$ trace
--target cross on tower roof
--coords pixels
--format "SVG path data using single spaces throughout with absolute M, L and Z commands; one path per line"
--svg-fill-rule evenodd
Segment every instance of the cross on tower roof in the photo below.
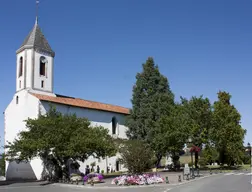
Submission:
M 36 22 L 34 22 L 38 24 L 38 18 L 39 4 L 39 0 L 36 0 Z
M 25 49 L 30 48 L 38 49 L 51 55 L 54 57 L 55 56 L 55 52 L 52 49 L 42 32 L 38 24 L 38 16 L 36 16 L 36 20 L 35 24 L 33 28 L 29 34 L 25 39 L 21 46 L 17 51 L 17 53 L 18 53 Z M 39 1 L 38 0 L 36 1 L 37 5 L 37 14 L 38 12 L 38 5 Z

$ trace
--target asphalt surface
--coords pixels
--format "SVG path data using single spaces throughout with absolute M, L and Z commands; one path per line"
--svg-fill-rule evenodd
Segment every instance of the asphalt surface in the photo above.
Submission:
M 4 186 L 0 186 L 0 192 L 78 192 L 82 191 L 89 192 L 97 191 L 112 192 L 168 192 L 252 192 L 251 177 L 248 172 L 244 173 L 230 173 L 213 175 L 213 176 L 205 178 L 200 178 L 199 180 L 177 186 L 168 185 L 164 184 L 165 185 L 151 186 L 144 186 L 140 187 L 138 186 L 130 187 L 98 188 L 92 187 L 94 188 L 88 187 L 83 188 L 80 186 L 62 187 L 55 185 L 49 185 L 41 186 L 40 183 L 18 183 Z
M 207 178 L 201 180 L 176 187 L 168 191 L 171 192 L 252 192 L 251 176 L 250 176 L 248 172 L 245 173 L 236 173 L 232 174 L 230 173 L 217 175 Z

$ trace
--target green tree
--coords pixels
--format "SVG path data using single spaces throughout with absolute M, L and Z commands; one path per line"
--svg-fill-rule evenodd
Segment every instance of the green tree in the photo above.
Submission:
M 188 128 L 189 134 L 192 141 L 189 145 L 190 146 L 195 146 L 201 148 L 202 148 L 202 145 L 207 143 L 208 141 L 208 135 L 211 124 L 212 110 L 210 100 L 207 98 L 203 98 L 203 96 L 199 96 L 201 97 L 193 97 L 189 100 L 185 99 L 186 98 L 181 98 L 181 102 L 184 108 L 186 114 L 185 117 L 187 123 L 186 123 Z M 195 167 L 199 166 L 198 165 L 198 160 L 199 152 L 195 150 Z
M 68 177 L 67 169 L 67 163 L 69 159 L 84 161 L 90 156 L 101 157 L 110 156 L 114 155 L 116 151 L 112 137 L 108 134 L 108 130 L 102 127 L 92 127 L 86 118 L 78 118 L 76 115 L 72 114 L 63 115 L 54 108 L 52 108 L 45 115 L 41 115 L 36 119 L 27 119 L 26 124 L 27 130 L 20 132 L 18 139 L 6 146 L 8 150 L 7 158 L 11 160 L 28 161 L 38 156 L 42 158 L 44 161 L 45 166 L 49 167 L 50 170 L 54 169 L 57 173 L 56 177 L 62 177 L 62 172 L 63 170 Z M 64 171 L 61 167 L 65 167 Z
M 128 140 L 123 143 L 120 149 L 121 157 L 122 162 L 131 174 L 140 174 L 144 172 L 149 170 L 153 165 L 154 163 L 154 158 L 153 160 L 154 154 L 149 145 L 140 140 Z
M 0 175 L 5 176 L 5 154 L 4 153 L 0 155 L 1 156 L 0 159 Z
M 153 58 L 149 57 L 146 62 L 146 63 L 142 65 L 143 69 L 142 73 L 137 73 L 136 78 L 136 82 L 133 88 L 132 103 L 132 108 L 128 117 L 126 121 L 126 125 L 128 128 L 127 135 L 129 139 L 138 139 L 148 143 L 152 146 L 154 151 L 157 158 L 156 166 L 158 165 L 162 157 L 166 152 L 163 147 L 161 148 L 157 147 L 157 143 L 162 144 L 163 139 L 156 135 L 156 130 L 159 130 L 159 120 L 164 117 L 169 116 L 174 105 L 174 95 L 170 89 L 168 81 L 166 77 L 160 74 L 158 66 L 154 62 Z
M 211 163 L 218 161 L 219 157 L 219 155 L 217 149 L 213 146 L 209 144 L 208 143 L 202 151 L 201 159 L 202 158 L 204 158 L 206 162 L 210 164 Z
M 219 160 L 221 164 L 227 163 L 227 164 L 231 165 L 235 163 L 240 163 L 242 159 L 241 159 L 244 153 L 244 149 L 243 142 L 246 132 L 246 130 L 242 128 L 240 124 L 241 116 L 235 106 L 230 103 L 231 96 L 228 92 L 219 91 L 218 94 L 218 101 L 215 102 L 213 106 L 214 109 L 213 114 L 213 126 L 211 130 L 211 137 L 219 153 Z
M 155 137 L 152 143 L 152 148 L 158 150 L 158 149 L 165 153 L 166 152 L 170 152 L 168 153 L 172 155 L 173 162 L 175 166 L 178 164 L 179 159 L 179 155 L 184 146 L 187 139 L 188 139 L 189 135 L 186 118 L 186 114 L 182 105 L 178 103 L 172 108 L 170 115 L 162 117 L 158 122 L 158 127 L 154 130 L 155 132 Z

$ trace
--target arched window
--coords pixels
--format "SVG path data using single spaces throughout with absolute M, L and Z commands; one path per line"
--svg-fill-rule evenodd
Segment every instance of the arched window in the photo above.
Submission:
M 46 76 L 46 65 L 47 61 L 45 57 L 43 56 L 41 57 L 40 58 L 40 75 L 45 76 Z
M 19 76 L 17 77 L 21 77 L 23 74 L 23 57 L 20 57 L 19 64 Z
M 115 117 L 113 117 L 112 120 L 112 133 L 113 135 L 116 134 L 117 121 Z
M 19 101 L 19 97 L 17 96 L 16 96 L 16 103 L 17 105 Z

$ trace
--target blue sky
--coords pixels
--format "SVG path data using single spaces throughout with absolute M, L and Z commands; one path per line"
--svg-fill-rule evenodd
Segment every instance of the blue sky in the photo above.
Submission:
M 252 120 L 251 116 L 252 106 L 252 85 L 252 64 L 252 27 L 251 23 L 252 17 L 252 0 L 246 0 L 168 0 L 88 0 L 63 1 L 57 0 L 40 0 L 39 23 L 45 36 L 56 53 L 55 64 L 55 92 L 61 94 L 130 107 L 130 101 L 136 73 L 141 71 L 141 65 L 149 56 L 153 56 L 162 73 L 168 77 L 172 91 L 175 93 L 177 101 L 180 96 L 188 97 L 203 95 L 213 101 L 217 99 L 216 93 L 221 89 L 232 93 L 232 102 L 242 115 L 242 126 L 248 130 L 245 142 L 252 141 Z M 35 0 L 9 0 L 1 2 L 0 11 L 1 72 L 0 81 L 1 90 L 0 97 L 0 134 L 3 138 L 4 122 L 2 113 L 12 98 L 15 91 L 16 51 L 35 23 Z

